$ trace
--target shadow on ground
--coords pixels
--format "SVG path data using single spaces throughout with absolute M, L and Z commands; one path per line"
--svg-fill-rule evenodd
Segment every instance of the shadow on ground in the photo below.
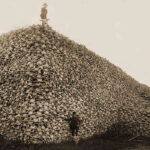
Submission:
M 3 136 L 0 136 L 0 150 L 124 150 L 129 148 L 133 148 L 140 144 L 144 147 L 145 146 L 150 148 L 150 137 L 138 137 L 134 138 L 130 135 L 121 135 L 117 134 L 121 131 L 118 131 L 118 125 L 113 125 L 105 134 L 101 135 L 96 135 L 92 137 L 85 140 L 80 140 L 77 145 L 76 143 L 72 141 L 73 142 L 69 142 L 58 144 L 25 144 L 20 141 L 8 141 L 3 138 Z

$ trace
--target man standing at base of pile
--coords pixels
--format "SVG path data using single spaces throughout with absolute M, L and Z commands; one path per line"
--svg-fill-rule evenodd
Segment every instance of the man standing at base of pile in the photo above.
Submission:
M 77 115 L 76 116 L 76 112 L 74 112 L 73 111 L 72 116 L 71 118 L 64 119 L 64 120 L 69 122 L 70 130 L 72 134 L 73 138 L 75 135 L 78 136 L 79 127 L 81 123 L 81 121 Z
M 41 16 L 42 24 L 43 26 L 48 24 L 48 20 L 46 16 L 47 16 L 47 11 L 48 13 L 47 9 L 47 5 L 48 4 L 44 3 L 42 8 L 41 11 L 40 18 Z

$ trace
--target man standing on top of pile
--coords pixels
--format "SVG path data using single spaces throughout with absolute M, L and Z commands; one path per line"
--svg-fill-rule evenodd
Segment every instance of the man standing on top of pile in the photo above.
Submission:
M 48 13 L 47 9 L 47 5 L 48 4 L 44 3 L 42 9 L 41 8 L 41 12 L 40 16 L 42 20 L 42 24 L 43 26 L 49 24 L 47 22 L 48 20 L 46 16 L 47 16 L 47 11 Z
M 81 121 L 77 115 L 76 116 L 76 112 L 74 112 L 73 111 L 72 116 L 71 118 L 63 119 L 69 122 L 70 130 L 72 134 L 73 138 L 75 135 L 78 136 L 79 127 L 81 123 Z

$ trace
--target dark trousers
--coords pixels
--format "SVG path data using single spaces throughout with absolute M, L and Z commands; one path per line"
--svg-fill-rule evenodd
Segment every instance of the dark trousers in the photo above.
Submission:
M 79 128 L 77 127 L 75 128 L 70 128 L 72 135 L 72 136 L 76 136 L 74 135 L 78 136 L 78 132 Z

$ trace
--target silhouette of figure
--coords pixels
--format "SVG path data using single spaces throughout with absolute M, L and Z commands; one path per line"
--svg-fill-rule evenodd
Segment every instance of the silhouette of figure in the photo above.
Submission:
M 44 3 L 42 8 L 41 11 L 40 18 L 41 16 L 42 21 L 42 25 L 48 24 L 47 23 L 47 11 L 48 13 L 47 9 L 47 5 L 48 4 Z
M 69 122 L 70 130 L 72 134 L 72 136 L 76 136 L 74 135 L 78 136 L 79 127 L 81 122 L 81 121 L 77 115 L 76 116 L 76 112 L 73 112 L 72 117 L 71 118 L 63 119 Z

